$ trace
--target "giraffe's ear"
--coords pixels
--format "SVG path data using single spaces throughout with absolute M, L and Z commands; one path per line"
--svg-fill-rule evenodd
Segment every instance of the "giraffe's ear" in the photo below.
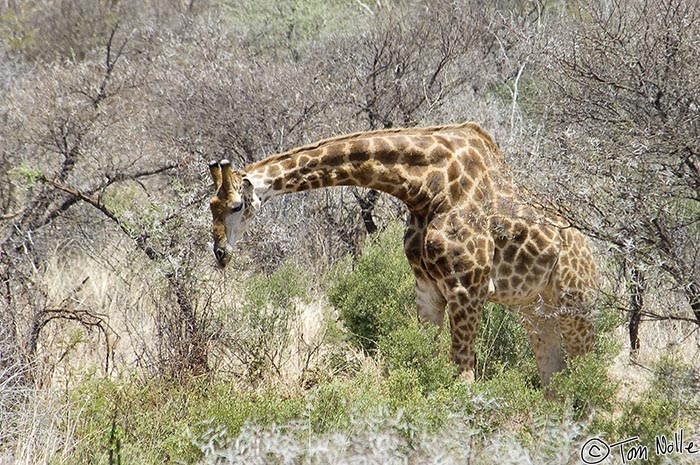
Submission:
M 222 159 L 219 163 L 221 170 L 221 175 L 222 179 L 221 186 L 223 193 L 227 196 L 232 195 L 234 190 L 233 181 L 233 172 L 230 161 L 226 159 Z
M 208 164 L 210 173 L 214 184 L 214 191 L 218 191 L 222 183 L 222 177 L 221 168 L 218 161 L 210 161 Z
M 257 210 L 261 206 L 261 201 L 257 194 L 256 195 L 255 189 L 251 181 L 245 176 L 242 181 L 243 192 L 244 196 L 250 199 L 250 203 L 253 208 Z

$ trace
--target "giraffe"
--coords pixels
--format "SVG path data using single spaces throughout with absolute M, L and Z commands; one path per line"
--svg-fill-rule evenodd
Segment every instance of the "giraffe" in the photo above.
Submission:
M 354 185 L 383 191 L 403 201 L 410 213 L 404 240 L 405 252 L 414 274 L 418 318 L 442 328 L 447 313 L 451 340 L 451 357 L 465 381 L 473 381 L 475 374 L 474 347 L 482 308 L 487 301 L 505 305 L 517 310 L 533 348 L 542 386 L 546 387 L 553 373 L 565 369 L 563 346 L 570 358 L 588 353 L 593 346 L 592 299 L 597 280 L 592 251 L 584 236 L 548 210 L 526 201 L 518 190 L 492 137 L 476 123 L 423 128 L 395 129 L 350 134 L 324 140 L 269 157 L 249 165 L 242 171 L 234 170 L 228 160 L 210 163 L 209 168 L 216 190 L 210 202 L 213 221 L 214 254 L 220 266 L 225 267 L 233 255 L 233 247 L 260 206 L 274 197 L 289 193 L 331 186 Z

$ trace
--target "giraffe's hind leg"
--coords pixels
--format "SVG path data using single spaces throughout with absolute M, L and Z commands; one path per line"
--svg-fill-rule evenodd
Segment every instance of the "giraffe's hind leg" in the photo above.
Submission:
M 528 335 L 535 357 L 542 386 L 546 387 L 549 383 L 553 373 L 563 370 L 565 365 L 561 344 L 561 332 L 557 320 L 553 314 L 547 312 L 543 301 L 520 306 L 519 311 L 522 323 Z
M 595 291 L 598 282 L 596 269 L 591 250 L 581 233 L 572 229 L 562 230 L 563 248 L 552 282 L 551 293 L 552 305 L 558 308 L 557 317 L 567 354 L 570 359 L 583 355 L 591 351 L 593 347 L 594 333 L 592 321 L 592 314 L 595 298 Z
M 594 333 L 594 329 L 589 312 L 575 308 L 565 308 L 560 311 L 557 317 L 567 355 L 571 359 L 587 354 L 593 349 Z

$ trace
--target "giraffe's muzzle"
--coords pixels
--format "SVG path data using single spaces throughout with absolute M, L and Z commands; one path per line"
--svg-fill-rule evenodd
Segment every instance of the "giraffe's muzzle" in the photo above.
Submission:
M 220 267 L 225 267 L 231 259 L 233 250 L 231 246 L 227 244 L 222 246 L 215 245 L 213 249 L 216 260 Z

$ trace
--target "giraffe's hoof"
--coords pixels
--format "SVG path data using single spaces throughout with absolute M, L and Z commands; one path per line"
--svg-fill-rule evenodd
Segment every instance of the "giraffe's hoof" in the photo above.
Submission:
M 562 400 L 560 395 L 559 395 L 555 389 L 548 387 L 544 387 L 544 398 L 549 401 L 552 402 L 561 402 Z
M 475 380 L 475 375 L 474 370 L 469 369 L 465 370 L 464 370 L 459 373 L 459 378 L 460 378 L 464 381 L 469 384 L 473 383 Z

